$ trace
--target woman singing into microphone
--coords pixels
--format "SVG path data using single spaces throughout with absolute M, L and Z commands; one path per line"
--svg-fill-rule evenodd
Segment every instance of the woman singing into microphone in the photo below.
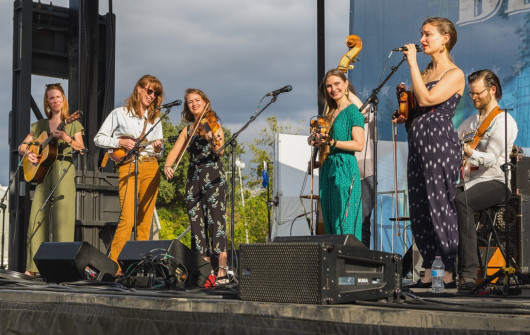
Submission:
M 419 70 L 416 57 L 417 51 L 414 44 L 407 44 L 404 53 L 407 57 L 412 83 L 411 89 L 418 105 L 413 111 L 408 130 L 408 185 L 411 226 L 415 241 L 422 256 L 426 275 L 412 286 L 427 288 L 432 286 L 432 276 L 431 267 L 436 255 L 441 256 L 445 269 L 444 281 L 446 288 L 456 288 L 453 278 L 458 248 L 458 227 L 455 203 L 456 190 L 460 160 L 460 146 L 457 133 L 451 121 L 465 88 L 465 79 L 463 71 L 456 66 L 449 52 L 457 42 L 457 33 L 451 21 L 445 18 L 427 18 L 422 25 L 420 42 L 426 55 L 430 56 L 432 60 L 423 72 Z M 401 124 L 405 119 L 401 116 L 393 121 Z

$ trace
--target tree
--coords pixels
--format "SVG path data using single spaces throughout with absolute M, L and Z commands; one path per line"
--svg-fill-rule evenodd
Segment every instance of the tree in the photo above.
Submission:
M 239 185 L 236 178 L 234 210 L 234 245 L 237 249 L 241 243 L 246 243 L 248 234 L 248 243 L 266 242 L 269 230 L 267 202 L 267 190 L 261 187 L 263 166 L 262 161 L 273 162 L 273 150 L 276 133 L 292 133 L 301 132 L 298 128 L 295 132 L 290 124 L 279 126 L 276 117 L 269 117 L 265 128 L 260 131 L 249 147 L 252 152 L 252 158 L 249 165 L 256 164 L 250 167 L 250 175 L 243 178 L 247 181 L 245 185 Z M 172 180 L 167 181 L 163 175 L 163 169 L 167 155 L 174 144 L 168 143 L 165 147 L 164 157 L 160 160 L 160 167 L 162 175 L 157 203 L 157 210 L 162 229 L 159 233 L 160 239 L 175 239 L 187 229 L 189 224 L 185 203 L 185 197 L 186 175 L 189 162 L 188 155 L 184 154 Z M 231 196 L 230 160 L 231 156 L 229 145 L 222 159 L 227 174 L 228 186 L 227 209 L 227 224 L 226 229 L 230 239 L 232 201 Z M 163 131 L 166 136 L 178 135 L 178 129 L 185 129 L 183 124 L 175 126 L 168 121 L 163 121 Z M 180 242 L 190 247 L 190 235 L 188 232 Z M 236 157 L 240 156 L 245 150 L 245 144 L 236 147 Z M 242 205 L 241 199 L 238 195 L 241 191 L 242 186 L 245 199 L 245 206 Z M 230 138 L 231 132 L 223 127 L 226 139 Z M 271 178 L 273 173 L 271 165 L 269 171 Z

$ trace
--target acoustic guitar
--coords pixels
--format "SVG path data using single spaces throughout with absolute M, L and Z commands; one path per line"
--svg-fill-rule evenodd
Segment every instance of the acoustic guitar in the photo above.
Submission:
M 109 157 L 116 163 L 119 163 L 129 152 L 122 148 L 116 148 L 112 149 L 109 149 L 108 152 Z M 178 138 L 178 136 L 172 136 L 163 139 L 159 139 L 163 142 L 167 142 L 172 144 L 175 143 Z M 148 141 L 142 141 L 139 145 L 139 151 L 141 151 L 147 146 L 154 142 L 156 140 L 152 140 Z M 120 139 L 131 139 L 136 141 L 136 139 L 132 137 L 128 136 L 121 136 Z
M 33 152 L 39 157 L 39 161 L 35 164 L 31 163 L 26 154 L 23 159 L 23 171 L 24 177 L 27 182 L 34 182 L 39 183 L 43 181 L 49 168 L 55 161 L 57 157 L 57 140 L 47 132 L 42 132 L 37 139 L 30 144 L 28 150 Z M 64 120 L 58 125 L 57 130 L 64 130 L 65 125 L 73 122 L 82 116 L 82 111 L 78 110 L 65 120 Z

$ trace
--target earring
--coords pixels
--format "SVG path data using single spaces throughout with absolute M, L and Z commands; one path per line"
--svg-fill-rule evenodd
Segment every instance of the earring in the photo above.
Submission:
M 445 51 L 446 50 L 445 43 L 442 47 L 442 51 Z
M 346 96 L 350 95 L 349 94 L 349 90 L 350 89 L 346 88 L 345 93 Z

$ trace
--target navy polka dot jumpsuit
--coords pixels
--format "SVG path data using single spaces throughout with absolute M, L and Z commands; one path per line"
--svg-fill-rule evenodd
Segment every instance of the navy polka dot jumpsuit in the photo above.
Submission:
M 458 135 L 452 121 L 457 106 L 461 98 L 460 94 L 455 94 L 446 101 L 435 106 L 417 108 L 408 131 L 408 181 L 411 227 L 417 247 L 423 258 L 422 266 L 429 270 L 437 254 L 441 257 L 447 271 L 454 272 L 458 247 L 458 228 L 456 208 L 454 202 L 461 156 Z M 438 82 L 434 81 L 426 85 L 429 90 Z

